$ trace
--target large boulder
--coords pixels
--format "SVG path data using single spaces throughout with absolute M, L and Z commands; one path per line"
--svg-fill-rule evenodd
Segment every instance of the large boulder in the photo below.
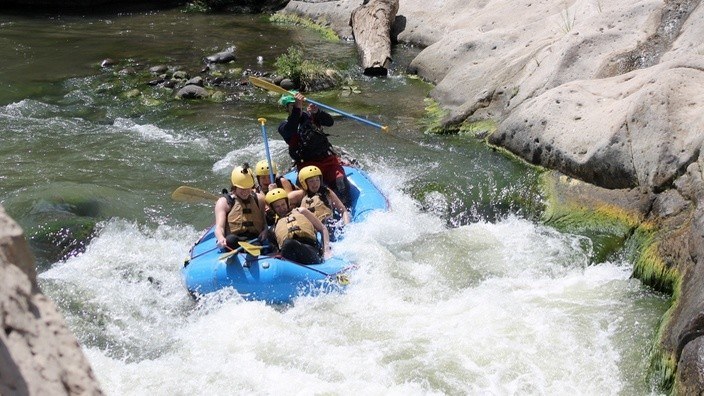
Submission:
M 0 326 L 3 330 L 0 334 L 0 394 L 5 395 L 101 395 L 102 392 L 90 366 L 78 342 L 68 329 L 63 318 L 51 301 L 39 291 L 36 280 L 36 272 L 33 259 L 21 228 L 5 212 L 0 205 Z
M 702 144 L 704 125 L 704 8 L 701 0 L 677 0 L 573 1 L 553 0 L 525 2 L 494 0 L 471 2 L 464 0 L 402 0 L 391 33 L 397 40 L 425 47 L 411 63 L 409 70 L 436 84 L 430 95 L 448 112 L 442 121 L 449 126 L 491 120 L 499 125 L 489 142 L 506 148 L 531 163 L 556 170 L 601 188 L 643 192 L 651 204 L 640 206 L 637 217 L 658 228 L 634 267 L 634 274 L 648 284 L 674 293 L 673 308 L 667 313 L 658 342 L 656 365 L 665 384 L 674 383 L 682 394 L 701 394 L 704 390 L 702 339 L 704 332 L 704 207 Z M 362 0 L 310 1 L 292 1 L 287 8 L 320 21 L 325 20 L 343 36 L 349 10 L 359 6 Z
M 661 63 L 652 67 L 605 79 L 579 80 L 568 82 L 522 102 L 501 123 L 498 131 L 489 138 L 492 143 L 503 146 L 532 163 L 556 169 L 575 177 L 608 188 L 629 188 L 640 186 L 660 191 L 670 187 L 677 176 L 683 174 L 688 165 L 698 158 L 704 139 L 704 90 L 704 57 L 682 57 L 678 60 Z

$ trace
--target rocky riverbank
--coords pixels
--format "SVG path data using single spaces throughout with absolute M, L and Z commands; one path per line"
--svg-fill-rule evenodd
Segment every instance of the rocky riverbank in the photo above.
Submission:
M 487 142 L 503 148 L 533 164 L 557 171 L 569 177 L 549 177 L 547 183 L 552 194 L 548 223 L 570 223 L 564 220 L 601 216 L 621 222 L 624 242 L 635 245 L 635 275 L 646 283 L 673 295 L 673 305 L 664 317 L 651 370 L 659 382 L 681 394 L 698 394 L 704 390 L 704 273 L 704 211 L 700 204 L 704 196 L 703 161 L 700 157 L 704 135 L 704 41 L 704 7 L 699 0 L 642 1 L 628 0 L 623 2 L 550 0 L 526 2 L 503 0 L 471 2 L 464 0 L 401 0 L 392 35 L 399 41 L 425 47 L 412 62 L 409 71 L 437 84 L 430 95 L 447 111 L 442 123 L 449 129 L 473 130 L 476 125 L 489 126 Z M 315 1 L 291 1 L 283 12 L 299 14 L 329 25 L 342 36 L 350 36 L 349 15 L 363 0 Z
M 704 196 L 704 161 L 700 158 L 704 126 L 704 9 L 700 0 L 641 1 L 608 2 L 597 0 L 517 2 L 509 0 L 470 2 L 463 0 L 401 0 L 392 34 L 397 41 L 424 47 L 408 70 L 436 84 L 431 96 L 447 111 L 442 123 L 449 129 L 486 129 L 488 143 L 503 148 L 533 164 L 554 170 L 546 174 L 545 185 L 552 197 L 545 221 L 560 227 L 587 228 L 595 217 L 601 227 L 605 218 L 613 224 L 611 236 L 633 247 L 634 275 L 653 287 L 673 294 L 673 305 L 665 316 L 654 350 L 653 371 L 660 382 L 682 394 L 700 394 L 704 388 L 704 258 L 704 211 L 700 204 Z M 69 394 L 101 394 L 83 353 L 52 304 L 37 291 L 35 267 L 19 227 L 0 210 L 0 297 L 4 332 L 0 334 L 0 394 L 28 393 Z M 364 0 L 291 1 L 284 10 L 323 21 L 343 36 L 351 36 L 350 15 Z
M 76 339 L 68 329 L 62 316 L 51 301 L 39 291 L 36 280 L 35 264 L 21 228 L 7 215 L 0 205 L 0 324 L 4 331 L 0 332 L 0 395 L 63 395 L 100 395 L 102 392 L 90 366 Z

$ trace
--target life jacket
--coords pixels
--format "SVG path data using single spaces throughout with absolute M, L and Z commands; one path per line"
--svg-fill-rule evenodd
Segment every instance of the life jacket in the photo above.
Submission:
M 227 216 L 227 234 L 244 235 L 256 236 L 264 230 L 267 225 L 263 223 L 262 216 L 263 208 L 260 208 L 256 194 L 252 193 L 245 201 L 238 197 L 228 193 L 225 196 L 231 208 Z
M 291 238 L 303 241 L 313 245 L 317 244 L 316 232 L 312 223 L 302 214 L 294 210 L 287 215 L 278 219 L 275 225 L 274 232 L 278 246 L 283 246 L 284 241 Z
M 332 154 L 332 146 L 328 139 L 328 134 L 324 133 L 322 128 L 314 123 L 309 116 L 298 128 L 299 139 L 298 144 L 294 147 L 289 147 L 289 153 L 294 160 L 299 161 L 303 161 L 318 160 L 327 157 Z
M 303 199 L 300 206 L 306 208 L 314 214 L 321 222 L 333 216 L 333 211 L 329 202 L 329 191 L 326 186 L 321 186 L 317 193 L 313 193 L 307 192 L 306 196 Z

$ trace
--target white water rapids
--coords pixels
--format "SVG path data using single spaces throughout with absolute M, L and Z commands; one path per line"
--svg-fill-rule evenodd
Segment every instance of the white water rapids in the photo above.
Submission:
M 111 395 L 348 394 L 643 394 L 651 391 L 645 380 L 649 348 L 664 302 L 630 277 L 631 268 L 627 263 L 611 262 L 589 265 L 590 243 L 585 238 L 566 235 L 512 216 L 495 224 L 477 223 L 448 230 L 437 216 L 421 211 L 416 202 L 399 191 L 401 181 L 384 179 L 379 172 L 370 174 L 389 196 L 392 211 L 372 215 L 366 223 L 350 226 L 346 239 L 335 246 L 336 253 L 350 256 L 360 265 L 345 293 L 298 299 L 292 307 L 276 307 L 258 302 L 244 302 L 230 289 L 193 303 L 180 282 L 179 270 L 186 253 L 201 231 L 186 225 L 164 225 L 152 230 L 120 219 L 108 221 L 83 254 L 56 265 L 40 275 L 43 288 L 63 307 L 72 307 L 65 313 L 73 331 L 77 334 L 105 391 Z

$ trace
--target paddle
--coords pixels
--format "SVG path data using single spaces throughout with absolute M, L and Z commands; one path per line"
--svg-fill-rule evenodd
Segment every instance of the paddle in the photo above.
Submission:
M 239 248 L 230 251 L 219 256 L 218 260 L 221 261 L 223 261 L 236 254 L 242 251 L 244 249 L 241 247 L 237 247 Z
M 262 249 L 268 247 L 268 245 L 254 245 L 248 242 L 241 241 L 237 243 L 239 243 L 240 247 L 244 249 L 248 253 L 253 256 L 259 256 L 261 252 Z
M 343 111 L 305 97 L 306 101 L 324 109 L 328 110 L 358 121 L 365 124 L 381 129 L 384 132 L 388 132 L 388 126 L 384 126 L 352 114 Z M 286 93 L 293 94 L 280 86 L 279 86 L 257 77 L 249 76 L 249 80 L 253 85 L 275 92 L 283 94 Z
M 268 141 L 266 130 L 265 126 L 266 120 L 265 118 L 257 118 L 261 125 L 262 135 L 264 144 L 266 157 L 269 170 L 270 184 L 275 183 L 273 170 Z
M 217 201 L 220 197 L 220 195 L 213 194 L 203 190 L 192 187 L 186 186 L 180 186 L 172 193 L 171 197 L 173 200 L 192 203 L 205 202 L 212 202 Z
M 237 253 L 241 252 L 244 248 L 245 247 L 241 246 L 240 247 L 225 253 L 219 256 L 218 260 L 221 261 L 226 259 Z M 255 239 L 252 239 L 247 242 L 238 242 L 241 244 L 246 243 L 248 244 L 257 240 L 259 239 L 257 238 L 253 238 Z M 250 245 L 253 246 L 257 246 L 255 245 Z

